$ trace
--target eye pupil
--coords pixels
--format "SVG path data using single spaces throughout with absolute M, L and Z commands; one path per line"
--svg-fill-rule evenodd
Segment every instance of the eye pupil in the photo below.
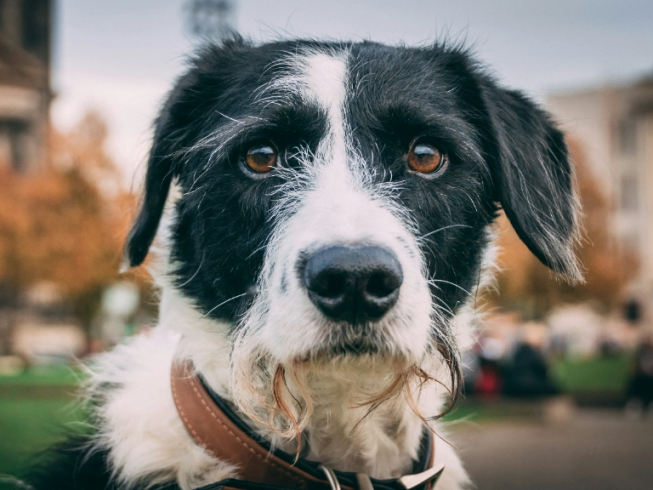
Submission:
M 435 147 L 429 144 L 419 143 L 412 146 L 408 154 L 408 165 L 413 170 L 420 173 L 431 173 L 438 169 L 444 160 L 443 154 Z
M 246 154 L 245 162 L 249 169 L 256 173 L 266 173 L 271 171 L 275 166 L 277 162 L 277 151 L 272 146 L 266 145 L 256 146 L 249 149 Z

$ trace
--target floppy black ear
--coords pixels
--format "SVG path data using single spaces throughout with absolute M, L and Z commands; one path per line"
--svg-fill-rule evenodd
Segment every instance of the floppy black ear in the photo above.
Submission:
M 152 148 L 149 156 L 144 185 L 144 196 L 139 213 L 127 237 L 123 253 L 123 263 L 122 270 L 142 264 L 155 237 L 165 204 L 174 173 L 173 152 L 173 139 L 169 136 L 173 129 L 172 124 L 173 116 L 171 112 L 175 102 L 181 89 L 182 81 L 176 88 L 172 91 L 157 120 Z
M 581 281 L 582 277 L 574 251 L 577 238 L 577 201 L 575 196 L 573 172 L 562 133 L 554 126 L 548 114 L 520 92 L 501 89 L 489 81 L 483 89 L 483 96 L 491 123 L 494 143 L 495 160 L 491 169 L 495 186 L 496 197 L 519 237 L 539 260 L 553 270 L 564 275 L 571 281 Z
M 163 211 L 173 175 L 171 158 L 157 153 L 155 144 L 149 158 L 145 181 L 144 195 L 140 211 L 127 237 L 123 255 L 123 269 L 137 266 L 142 264 L 146 257 L 150 246 L 156 234 Z
M 142 264 L 146 257 L 150 246 L 156 234 L 172 178 L 172 169 L 168 158 L 157 156 L 153 154 L 149 159 L 145 182 L 145 193 L 139 214 L 128 235 L 123 253 L 123 269 L 137 266 Z

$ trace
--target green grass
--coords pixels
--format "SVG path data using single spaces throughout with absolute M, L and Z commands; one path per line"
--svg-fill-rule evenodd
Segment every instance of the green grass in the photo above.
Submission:
M 442 420 L 446 422 L 450 422 L 458 420 L 463 420 L 477 422 L 500 420 L 523 415 L 515 412 L 514 408 L 501 402 L 501 399 L 488 401 L 482 400 L 472 397 L 460 399 L 452 411 L 445 415 Z
M 11 474 L 17 474 L 24 470 L 29 461 L 31 456 L 45 449 L 50 445 L 60 440 L 66 427 L 72 429 L 75 422 L 83 421 L 83 411 L 69 398 L 51 398 L 41 399 L 27 398 L 25 399 L 0 399 L 0 473 Z
M 11 376 L 0 376 L 0 474 L 16 475 L 25 470 L 34 456 L 62 438 L 66 430 L 79 430 L 80 426 L 76 423 L 84 420 L 83 410 L 75 401 L 74 393 L 82 375 L 81 371 L 64 366 L 33 367 L 22 374 Z M 11 488 L 1 483 L 0 488 Z
M 40 386 L 75 387 L 84 376 L 82 369 L 77 367 L 71 367 L 67 365 L 57 365 L 49 366 L 45 365 L 43 366 L 33 366 L 19 374 L 13 375 L 0 375 L 0 391 L 3 387 L 16 386 L 24 387 L 29 386 Z
M 627 385 L 632 359 L 629 354 L 621 354 L 616 356 L 586 359 L 567 359 L 554 363 L 551 370 L 553 375 L 559 382 L 564 391 L 572 394 L 589 392 L 602 393 L 623 393 Z

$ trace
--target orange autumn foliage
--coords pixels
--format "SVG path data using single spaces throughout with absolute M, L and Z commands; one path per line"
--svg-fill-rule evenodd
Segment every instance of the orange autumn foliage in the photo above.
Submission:
M 120 260 L 121 249 L 129 222 L 128 210 L 133 209 L 134 197 L 120 189 L 118 171 L 105 151 L 107 132 L 103 120 L 96 114 L 90 113 L 69 133 L 50 132 L 50 163 L 41 170 L 23 175 L 14 172 L 5 165 L 0 171 L 0 286 L 5 296 L 15 301 L 27 288 L 41 281 L 47 281 L 57 284 L 78 317 L 85 325 L 89 324 L 98 307 L 102 289 L 116 279 Z

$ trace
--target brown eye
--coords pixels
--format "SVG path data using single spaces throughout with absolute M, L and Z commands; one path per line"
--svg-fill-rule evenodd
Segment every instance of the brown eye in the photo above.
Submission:
M 412 146 L 408 154 L 408 164 L 412 170 L 422 173 L 431 173 L 438 169 L 445 160 L 445 156 L 435 147 L 429 144 L 423 143 L 419 143 Z
M 277 162 L 277 150 L 273 147 L 269 145 L 263 145 L 259 146 L 255 146 L 249 149 L 246 154 L 245 161 L 248 168 L 253 172 L 261 174 L 270 172 L 275 166 Z

